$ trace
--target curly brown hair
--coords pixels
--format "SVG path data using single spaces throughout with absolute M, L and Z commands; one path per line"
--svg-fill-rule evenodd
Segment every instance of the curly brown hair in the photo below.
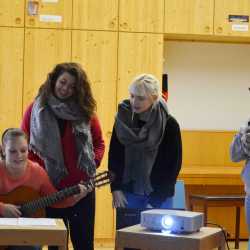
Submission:
M 82 110 L 88 120 L 89 120 L 94 113 L 96 109 L 96 102 L 93 96 L 89 80 L 86 73 L 83 69 L 80 64 L 71 62 L 67 63 L 61 63 L 56 65 L 52 71 L 48 74 L 47 79 L 43 85 L 39 89 L 38 94 L 41 98 L 42 105 L 46 105 L 49 94 L 54 94 L 55 85 L 57 80 L 59 76 L 66 72 L 73 76 L 76 80 L 75 85 L 75 90 L 73 96 L 72 96 L 76 102 Z

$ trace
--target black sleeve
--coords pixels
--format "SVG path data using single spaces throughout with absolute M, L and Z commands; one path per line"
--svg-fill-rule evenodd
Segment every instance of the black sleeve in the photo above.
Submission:
M 118 139 L 114 127 L 113 129 L 110 144 L 108 158 L 108 169 L 114 173 L 114 180 L 111 184 L 111 191 L 118 190 L 122 189 L 121 188 L 123 171 L 124 170 L 125 158 L 125 149 L 124 145 L 122 145 Z
M 167 124 L 164 137 L 161 144 L 159 148 L 158 156 L 155 163 L 154 167 L 152 171 L 151 181 L 155 190 L 150 194 L 149 203 L 154 207 L 159 207 L 164 200 L 169 197 L 173 196 L 176 180 L 182 165 L 182 144 L 180 128 L 178 122 L 172 117 L 170 117 Z

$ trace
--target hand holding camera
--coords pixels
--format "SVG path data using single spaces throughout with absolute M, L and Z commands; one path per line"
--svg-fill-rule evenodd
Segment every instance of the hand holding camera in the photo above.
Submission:
M 242 134 L 241 141 L 243 145 L 243 147 L 244 147 L 248 150 L 250 151 L 250 122 L 248 122 L 248 126 L 247 126 L 243 129 L 242 130 Z

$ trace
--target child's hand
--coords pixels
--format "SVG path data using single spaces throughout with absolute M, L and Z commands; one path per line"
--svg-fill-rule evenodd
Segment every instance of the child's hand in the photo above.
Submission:
M 17 206 L 10 204 L 4 204 L 3 211 L 3 217 L 10 218 L 16 218 L 21 216 L 21 212 Z

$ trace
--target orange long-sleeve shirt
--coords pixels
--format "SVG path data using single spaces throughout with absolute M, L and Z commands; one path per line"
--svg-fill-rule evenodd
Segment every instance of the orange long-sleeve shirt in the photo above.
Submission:
M 7 194 L 17 188 L 22 186 L 29 187 L 38 192 L 42 196 L 48 195 L 57 192 L 56 188 L 53 185 L 50 181 L 48 176 L 45 170 L 36 163 L 28 160 L 27 166 L 24 174 L 19 178 L 14 178 L 9 175 L 5 167 L 3 162 L 0 162 L 0 195 Z M 72 197 L 64 200 L 53 205 L 53 207 L 67 207 L 72 206 L 76 203 L 75 199 Z M 0 201 L 0 215 L 4 214 L 3 213 L 3 209 L 4 203 Z

